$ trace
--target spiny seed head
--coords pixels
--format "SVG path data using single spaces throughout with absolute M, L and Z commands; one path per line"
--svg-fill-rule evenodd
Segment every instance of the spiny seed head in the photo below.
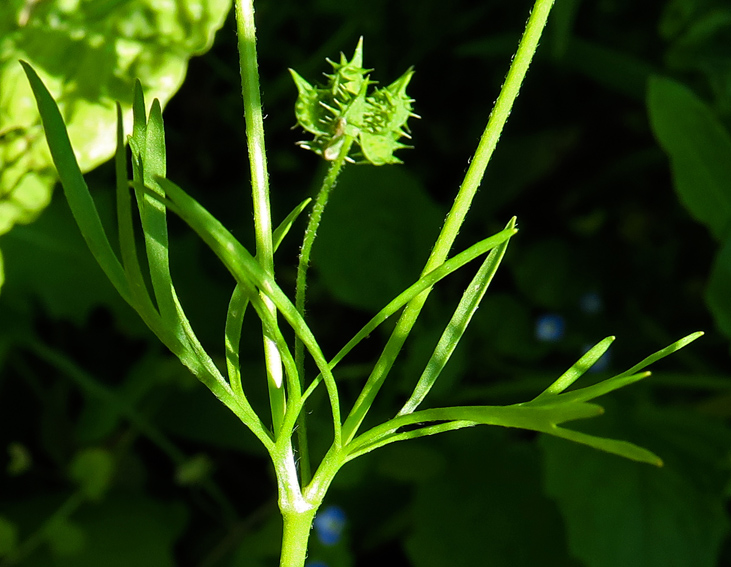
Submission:
M 402 137 L 409 138 L 407 120 L 411 117 L 418 117 L 413 111 L 413 100 L 406 95 L 406 89 L 414 72 L 412 67 L 389 86 L 375 89 L 368 95 L 369 86 L 377 84 L 368 77 L 372 70 L 363 68 L 363 39 L 361 38 L 350 61 L 341 53 L 339 62 L 327 60 L 334 70 L 331 74 L 325 74 L 327 81 L 324 85 L 312 85 L 294 71 L 290 70 L 298 92 L 295 110 L 298 125 L 314 136 L 312 141 L 298 142 L 299 146 L 314 152 L 328 160 L 334 160 L 339 156 L 346 136 L 353 137 L 352 154 L 356 161 L 375 164 L 402 163 L 394 155 L 394 151 L 409 147 L 399 142 Z

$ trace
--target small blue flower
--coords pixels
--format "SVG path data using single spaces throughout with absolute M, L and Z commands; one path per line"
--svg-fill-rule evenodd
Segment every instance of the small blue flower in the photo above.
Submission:
M 305 567 L 330 567 L 325 563 L 321 561 L 317 560 L 315 561 L 310 561 L 306 562 Z
M 323 545 L 328 546 L 334 545 L 339 541 L 346 523 L 346 515 L 343 509 L 337 506 L 328 506 L 316 515 L 314 522 L 315 531 L 319 540 Z
M 597 314 L 603 310 L 603 301 L 600 295 L 595 290 L 582 295 L 579 301 L 579 304 L 581 311 L 587 314 Z
M 538 340 L 544 342 L 555 342 L 563 338 L 565 330 L 565 320 L 561 315 L 555 314 L 545 314 L 536 319 L 535 335 Z

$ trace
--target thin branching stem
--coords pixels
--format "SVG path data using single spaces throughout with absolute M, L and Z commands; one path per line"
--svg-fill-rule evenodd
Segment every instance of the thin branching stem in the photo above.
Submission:
M 274 248 L 273 246 L 269 188 L 258 65 L 253 0 L 235 0 L 241 75 L 242 81 L 242 93 L 244 104 L 247 142 L 250 166 L 253 203 L 257 259 L 267 273 L 274 276 L 273 261 Z M 281 358 L 273 338 L 264 334 L 264 345 L 273 428 L 276 437 L 279 433 L 286 409 L 286 400 Z M 263 299 L 272 314 L 276 316 L 276 309 L 272 301 L 264 295 Z
M 346 162 L 347 157 L 354 140 L 352 136 L 346 136 L 337 158 L 331 164 L 321 186 L 312 209 L 304 236 L 299 258 L 296 282 L 296 292 L 295 305 L 297 310 L 304 318 L 306 293 L 307 277 L 312 249 L 323 214 L 328 202 L 329 197 Z M 301 411 L 298 417 L 297 426 L 297 438 L 299 453 L 300 475 L 302 484 L 306 485 L 311 479 L 306 420 L 306 411 Z M 304 385 L 304 343 L 296 337 L 295 348 L 295 359 L 298 373 Z

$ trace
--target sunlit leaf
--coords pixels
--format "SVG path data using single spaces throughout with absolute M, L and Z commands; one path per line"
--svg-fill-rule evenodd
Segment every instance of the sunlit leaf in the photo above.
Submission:
M 664 468 L 647 467 L 595 451 L 585 451 L 575 445 L 545 436 L 539 441 L 545 455 L 545 484 L 548 495 L 557 502 L 565 519 L 569 546 L 573 555 L 593 567 L 715 567 L 718 563 L 717 555 L 730 527 L 721 497 L 727 477 L 712 470 L 729 452 L 729 431 L 706 420 L 684 420 L 652 408 L 638 408 L 635 418 L 631 409 L 624 407 L 617 426 L 622 431 L 611 431 L 616 435 L 625 430 L 643 431 L 643 442 L 659 448 L 667 463 Z M 647 412 L 654 413 L 652 430 L 642 420 Z M 706 461 L 699 457 L 706 454 L 711 458 Z
M 133 81 L 138 76 L 148 94 L 165 104 L 182 84 L 189 58 L 210 48 L 215 32 L 220 28 L 231 5 L 231 0 L 182 0 L 174 2 L 143 0 L 132 2 L 93 2 L 46 0 L 40 2 L 0 2 L 0 85 L 0 235 L 17 223 L 29 223 L 48 204 L 55 176 L 30 90 L 18 60 L 28 61 L 38 72 L 59 104 L 82 170 L 87 172 L 115 154 L 115 100 L 123 101 L 128 132 L 131 125 L 130 107 Z

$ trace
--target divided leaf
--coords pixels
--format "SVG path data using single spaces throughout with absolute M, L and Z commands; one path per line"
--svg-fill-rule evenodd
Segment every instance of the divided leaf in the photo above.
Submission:
M 603 341 L 588 353 L 550 387 L 532 401 L 508 406 L 488 406 L 452 407 L 423 410 L 404 415 L 400 415 L 364 433 L 353 440 L 347 459 L 351 460 L 374 449 L 395 442 L 481 424 L 526 429 L 549 434 L 634 460 L 660 466 L 663 462 L 657 455 L 632 443 L 583 433 L 561 427 L 563 423 L 597 416 L 603 414 L 603 408 L 589 401 L 649 376 L 650 372 L 639 372 L 644 368 L 678 350 L 699 337 L 704 333 L 693 333 L 646 358 L 625 372 L 592 386 L 568 392 L 562 391 L 588 367 L 587 363 L 611 343 L 611 337 Z

